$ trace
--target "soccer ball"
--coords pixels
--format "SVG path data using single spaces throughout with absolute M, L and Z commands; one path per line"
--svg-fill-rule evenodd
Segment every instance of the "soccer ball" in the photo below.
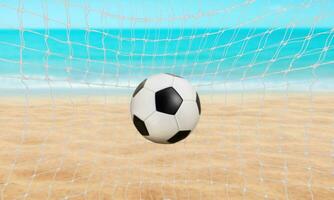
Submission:
M 159 74 L 150 77 L 141 82 L 134 91 L 131 101 L 130 109 L 133 122 L 136 128 L 144 137 L 152 142 L 166 144 L 178 142 L 186 138 L 195 127 L 199 119 L 201 108 L 199 97 L 195 90 L 188 81 L 181 77 L 170 74 Z

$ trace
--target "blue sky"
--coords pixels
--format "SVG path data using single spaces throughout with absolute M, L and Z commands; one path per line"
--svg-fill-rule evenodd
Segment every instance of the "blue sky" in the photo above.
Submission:
M 67 6 L 64 0 L 0 0 L 0 18 L 5 20 L 0 20 L 0 28 L 17 28 L 21 22 L 25 28 L 43 28 L 47 24 L 49 28 L 66 28 L 67 19 L 70 19 L 70 27 L 75 28 L 95 27 L 100 28 L 104 27 L 113 28 L 145 28 L 150 27 L 154 28 L 171 27 L 184 27 L 188 28 L 199 27 L 233 27 L 237 26 L 248 27 L 272 27 L 294 25 L 298 27 L 309 27 L 315 24 L 319 27 L 334 27 L 334 22 L 333 17 L 334 1 L 328 0 L 319 0 L 315 1 L 307 0 L 258 0 L 247 4 L 245 0 L 240 1 L 196 0 L 163 0 L 159 1 L 155 0 L 125 0 L 121 1 L 101 0 L 88 0 L 84 1 L 74 0 L 69 0 Z M 18 14 L 16 9 L 20 6 L 24 7 L 24 12 Z M 44 20 L 46 15 L 53 20 Z

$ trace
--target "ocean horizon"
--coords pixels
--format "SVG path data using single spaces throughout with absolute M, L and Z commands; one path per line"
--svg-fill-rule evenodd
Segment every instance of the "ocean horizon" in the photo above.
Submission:
M 220 28 L 185 28 L 119 29 L 26 29 L 22 30 L 6 29 L 0 29 L 0 91 L 21 91 L 26 89 L 39 91 L 53 89 L 65 91 L 74 88 L 83 91 L 88 90 L 103 91 L 107 88 L 116 92 L 132 90 L 140 81 L 153 74 L 162 73 L 171 73 L 185 77 L 200 90 L 207 91 L 228 91 L 277 90 L 303 91 L 307 90 L 322 91 L 334 91 L 334 53 L 333 44 L 334 32 L 331 28 L 242 28 L 238 29 Z

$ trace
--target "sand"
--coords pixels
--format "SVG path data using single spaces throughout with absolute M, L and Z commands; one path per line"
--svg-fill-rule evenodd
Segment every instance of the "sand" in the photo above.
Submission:
M 275 94 L 248 94 L 234 94 L 202 96 L 202 115 L 196 130 L 184 141 L 173 145 L 160 145 L 149 142 L 136 132 L 129 115 L 128 97 L 77 97 L 73 96 L 33 97 L 1 97 L 0 106 L 0 199 L 265 199 L 334 199 L 334 94 L 307 93 Z

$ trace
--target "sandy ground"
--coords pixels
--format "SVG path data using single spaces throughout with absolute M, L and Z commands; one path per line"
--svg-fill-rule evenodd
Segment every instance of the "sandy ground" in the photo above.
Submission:
M 218 96 L 202 96 L 202 116 L 196 129 L 185 141 L 172 145 L 160 145 L 149 142 L 136 132 L 128 113 L 128 99 L 120 97 L 93 98 L 89 97 L 31 97 L 27 99 L 23 97 L 1 98 L 0 105 L 0 199 L 334 199 L 334 95 L 315 93 L 311 96 L 307 93 L 301 94 L 233 94 Z

